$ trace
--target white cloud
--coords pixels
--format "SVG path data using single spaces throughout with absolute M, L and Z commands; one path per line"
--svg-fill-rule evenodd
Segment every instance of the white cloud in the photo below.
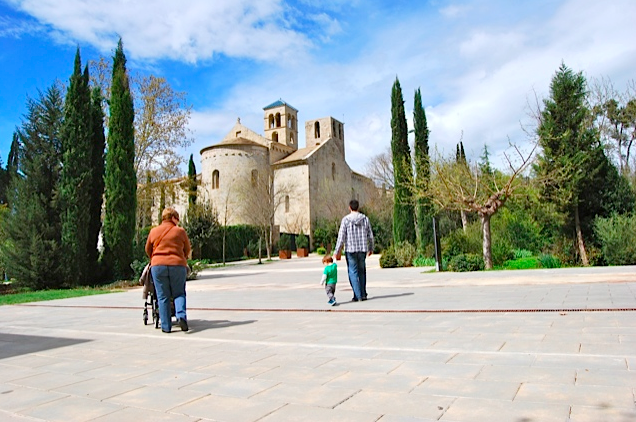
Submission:
M 50 26 L 54 37 L 72 42 L 88 42 L 102 51 L 112 51 L 118 35 L 122 37 L 127 51 L 134 59 L 149 59 L 168 58 L 192 63 L 213 58 L 216 53 L 234 57 L 245 57 L 261 60 L 296 60 L 311 43 L 303 35 L 287 27 L 282 19 L 283 5 L 281 0 L 190 0 L 186 3 L 167 0 L 116 0 L 101 2 L 86 0 L 8 0 L 10 4 L 39 20 L 43 24 Z

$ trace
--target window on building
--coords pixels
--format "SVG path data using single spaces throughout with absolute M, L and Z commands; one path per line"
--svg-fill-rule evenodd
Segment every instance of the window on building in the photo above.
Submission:
M 320 138 L 320 126 L 319 122 L 315 122 L 314 127 L 314 137 L 316 138 Z
M 279 140 L 278 134 L 277 132 L 273 132 L 272 135 L 272 140 L 276 142 L 280 141 Z
M 335 121 L 332 121 L 332 135 L 333 137 L 337 137 L 337 130 Z
M 275 117 L 275 122 L 276 122 L 275 126 L 277 127 L 281 127 L 281 114 L 279 113 L 277 113 Z
M 238 138 L 240 136 L 241 132 L 242 131 L 237 131 L 235 137 Z
M 253 169 L 251 173 L 251 180 L 252 186 L 256 186 L 258 178 L 258 171 L 255 169 Z
M 290 208 L 290 202 L 289 195 L 286 195 L 285 198 L 285 212 L 288 213 Z
M 339 138 L 342 139 L 343 139 L 343 126 L 341 123 L 339 126 Z
M 335 180 L 336 178 L 336 168 L 335 163 L 332 163 L 332 180 L 336 181 Z
M 288 114 L 287 117 L 287 127 L 291 129 L 292 127 L 292 120 L 291 120 L 292 118 L 290 114 Z
M 218 189 L 220 184 L 219 183 L 219 172 L 218 170 L 214 170 L 212 176 L 212 189 Z
M 293 146 L 294 142 L 294 138 L 293 134 L 290 134 L 290 142 Z
M 271 113 L 268 117 L 268 127 L 271 128 L 269 129 L 274 128 L 274 117 Z

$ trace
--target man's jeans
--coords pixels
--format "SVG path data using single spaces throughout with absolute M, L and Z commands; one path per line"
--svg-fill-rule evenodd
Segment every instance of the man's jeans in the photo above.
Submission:
M 349 280 L 354 293 L 354 297 L 359 300 L 367 297 L 366 288 L 366 268 L 365 261 L 367 252 L 351 252 L 353 253 L 346 252 L 345 254 L 347 262 Z
M 171 319 L 171 307 L 170 298 L 174 299 L 175 309 L 175 315 L 177 319 L 187 319 L 186 314 L 186 267 L 180 266 L 160 266 L 151 266 L 151 271 L 156 292 L 159 304 L 159 308 L 161 327 L 163 331 L 171 331 L 172 322 Z

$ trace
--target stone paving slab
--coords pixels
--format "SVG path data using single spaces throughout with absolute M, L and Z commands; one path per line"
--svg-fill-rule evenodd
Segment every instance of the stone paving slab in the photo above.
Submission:
M 337 293 L 341 306 L 329 307 L 319 282 L 322 267 L 319 256 L 257 265 L 240 265 L 204 271 L 199 280 L 188 282 L 189 332 L 165 334 L 143 323 L 140 290 L 25 305 L 0 307 L 0 421 L 167 421 L 184 422 L 227 421 L 450 421 L 636 421 L 636 312 L 606 309 L 636 308 L 636 267 L 624 267 L 459 274 L 428 273 L 419 268 L 380 270 L 375 256 L 369 260 L 369 298 L 366 302 L 348 303 L 352 293 L 346 278 L 346 264 L 340 260 Z

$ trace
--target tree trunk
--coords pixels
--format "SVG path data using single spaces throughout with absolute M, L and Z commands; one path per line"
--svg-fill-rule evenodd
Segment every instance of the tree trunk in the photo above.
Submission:
M 491 246 L 491 236 L 490 223 L 491 215 L 485 214 L 480 215 L 482 227 L 482 244 L 483 258 L 486 270 L 493 269 L 492 253 Z
M 261 242 L 262 236 L 259 236 L 258 245 L 258 263 L 261 264 L 262 264 L 262 259 L 261 246 Z
M 581 259 L 584 266 L 589 266 L 589 263 L 585 248 L 584 242 L 581 229 L 580 223 L 579 212 L 579 208 L 578 203 L 575 208 L 575 224 L 577 243 Z
M 468 224 L 468 220 L 466 211 L 465 210 L 461 210 L 460 212 L 461 216 L 462 226 L 464 232 L 466 232 Z

